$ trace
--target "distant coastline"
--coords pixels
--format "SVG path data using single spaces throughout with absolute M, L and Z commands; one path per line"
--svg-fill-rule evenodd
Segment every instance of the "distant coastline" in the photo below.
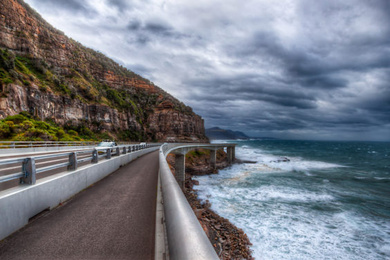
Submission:
M 210 140 L 275 140 L 278 138 L 266 137 L 253 137 L 249 136 L 243 132 L 241 131 L 235 131 L 227 129 L 223 129 L 218 127 L 215 127 L 211 128 L 205 129 L 206 135 Z

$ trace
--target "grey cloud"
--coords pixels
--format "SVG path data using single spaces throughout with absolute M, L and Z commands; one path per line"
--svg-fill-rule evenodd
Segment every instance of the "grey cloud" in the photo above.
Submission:
M 390 127 L 390 0 L 334 0 L 320 1 L 302 0 L 292 1 L 292 8 L 282 9 L 283 1 L 247 1 L 245 5 L 236 0 L 192 2 L 146 1 L 104 0 L 105 6 L 111 12 L 103 12 L 102 6 L 95 7 L 95 1 L 26 0 L 44 16 L 54 13 L 61 14 L 61 10 L 71 14 L 75 19 L 65 21 L 59 29 L 67 33 L 74 27 L 84 31 L 77 40 L 112 56 L 136 72 L 152 80 L 158 85 L 191 106 L 205 119 L 207 127 L 218 126 L 239 130 L 255 135 L 259 134 L 285 138 L 359 138 L 359 135 L 380 139 L 390 139 L 385 133 Z
M 52 11 L 54 10 L 58 12 L 64 11 L 82 13 L 90 15 L 91 14 L 96 14 L 92 7 L 87 4 L 89 3 L 85 1 L 69 0 L 32 0 L 32 4 L 44 10 L 48 10 Z
M 177 31 L 169 25 L 161 21 L 155 21 L 151 20 L 142 22 L 138 20 L 134 20 L 129 22 L 126 28 L 132 34 L 131 37 L 137 37 L 149 40 L 145 41 L 141 41 L 141 43 L 146 43 L 154 40 L 158 41 L 161 38 L 165 38 L 162 40 L 174 40 L 186 38 L 190 38 L 190 36 L 183 33 Z
M 145 30 L 152 32 L 150 33 L 164 34 L 172 30 L 168 27 L 158 23 L 150 22 L 145 25 Z
M 128 3 L 132 1 L 120 0 L 108 0 L 107 2 L 109 6 L 113 6 L 117 8 L 118 10 L 123 11 L 129 8 L 131 8 L 131 3 Z
M 141 22 L 136 20 L 137 21 L 133 21 L 129 22 L 129 23 L 126 28 L 131 31 L 139 30 L 141 27 Z
M 313 94 L 309 95 L 303 88 L 299 89 L 293 86 L 287 86 L 278 84 L 274 82 L 268 82 L 261 80 L 263 79 L 252 78 L 253 75 L 245 75 L 234 78 L 219 78 L 203 80 L 195 80 L 190 82 L 190 84 L 198 89 L 200 88 L 204 90 L 204 91 L 196 93 L 191 93 L 191 96 L 199 99 L 212 101 L 217 100 L 221 101 L 226 100 L 244 100 L 251 101 L 249 100 L 264 101 L 286 107 L 295 107 L 303 109 L 315 108 L 316 106 L 315 102 L 316 98 Z M 217 92 L 221 91 L 217 96 L 210 95 L 210 90 Z

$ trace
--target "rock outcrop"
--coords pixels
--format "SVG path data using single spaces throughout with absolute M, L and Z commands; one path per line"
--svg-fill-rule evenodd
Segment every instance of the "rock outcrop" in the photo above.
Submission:
M 1 52 L 0 61 L 0 119 L 23 111 L 27 111 L 42 119 L 50 119 L 61 125 L 70 124 L 83 124 L 95 131 L 105 131 L 114 137 L 125 136 L 129 139 L 136 139 L 166 141 L 189 141 L 193 142 L 208 141 L 204 131 L 204 123 L 201 117 L 193 113 L 191 109 L 146 79 L 124 68 L 102 54 L 83 46 L 79 43 L 69 38 L 42 19 L 40 15 L 21 0 L 1 0 L 0 5 L 0 48 Z

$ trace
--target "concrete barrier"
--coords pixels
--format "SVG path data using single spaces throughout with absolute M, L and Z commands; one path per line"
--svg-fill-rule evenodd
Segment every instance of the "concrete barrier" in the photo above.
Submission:
M 47 209 L 51 209 L 70 198 L 79 192 L 117 170 L 118 168 L 127 164 L 137 158 L 143 155 L 159 149 L 157 146 L 126 154 L 83 167 L 75 171 L 61 173 L 38 180 L 35 185 L 23 185 L 0 192 L 0 241 L 14 232 L 18 230 L 27 224 L 30 218 Z
M 164 213 L 166 220 L 167 239 L 169 251 L 169 259 L 174 260 L 218 260 L 219 258 L 200 224 L 192 209 L 179 186 L 168 165 L 166 158 L 169 152 L 181 148 L 176 146 L 180 146 L 187 149 L 199 146 L 195 145 L 189 145 L 165 144 L 160 148 L 159 159 L 161 179 L 161 183 L 164 206 Z

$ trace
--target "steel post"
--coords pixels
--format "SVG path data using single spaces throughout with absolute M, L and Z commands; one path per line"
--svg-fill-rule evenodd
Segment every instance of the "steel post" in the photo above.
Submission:
M 95 148 L 92 153 L 92 159 L 91 163 L 98 163 L 99 159 L 98 152 Z
M 20 183 L 23 184 L 30 184 L 32 185 L 36 183 L 36 173 L 35 158 L 31 157 L 32 158 L 26 158 L 22 166 L 22 170 L 24 174 L 24 177 L 20 178 Z
M 68 168 L 67 166 L 68 171 L 73 171 L 77 170 L 78 165 L 77 158 L 77 153 L 73 152 L 69 155 L 69 163 Z

